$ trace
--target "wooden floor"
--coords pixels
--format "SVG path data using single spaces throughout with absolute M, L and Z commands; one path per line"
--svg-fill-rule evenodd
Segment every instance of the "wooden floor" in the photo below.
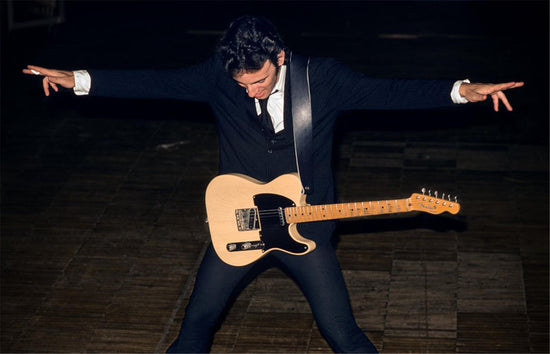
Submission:
M 44 105 L 23 108 L 26 120 L 11 124 L 2 141 L 2 352 L 163 352 L 176 335 L 193 284 L 194 276 L 209 238 L 204 220 L 203 191 L 210 178 L 216 174 L 216 129 L 210 122 L 92 119 Z M 458 195 L 463 207 L 458 217 L 413 214 L 340 223 L 337 235 L 338 252 L 358 323 L 382 352 L 548 352 L 548 152 L 546 146 L 508 143 L 495 126 L 421 132 L 342 130 L 337 148 L 337 182 L 340 201 L 404 198 L 423 187 Z M 264 272 L 239 296 L 217 334 L 212 349 L 216 352 L 328 352 L 329 348 L 317 330 L 307 303 L 295 284 L 276 268 Z

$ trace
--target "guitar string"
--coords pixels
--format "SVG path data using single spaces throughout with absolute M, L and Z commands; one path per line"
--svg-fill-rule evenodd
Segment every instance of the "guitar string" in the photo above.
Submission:
M 280 210 L 278 209 L 263 209 L 258 211 L 258 215 L 261 217 L 279 217 L 279 214 Z M 364 209 L 363 213 L 366 214 L 369 209 L 373 209 L 372 208 L 365 207 L 367 208 L 354 208 L 356 213 L 359 210 Z M 352 204 L 356 205 L 358 203 L 347 203 L 348 208 Z M 346 208 L 345 207 L 346 203 L 341 203 L 345 210 Z M 337 213 L 341 213 L 343 211 L 339 209 Z M 299 209 L 304 207 L 293 207 Z M 380 209 L 380 206 L 378 206 L 378 209 Z M 353 209 L 351 212 L 353 213 Z M 286 209 L 285 207 L 283 210 Z

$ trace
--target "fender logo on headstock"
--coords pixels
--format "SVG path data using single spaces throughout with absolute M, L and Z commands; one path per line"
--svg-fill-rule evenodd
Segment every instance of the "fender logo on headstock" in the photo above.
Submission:
M 436 208 L 436 206 L 432 205 L 426 205 L 422 203 L 420 203 L 420 206 L 424 208 L 425 209 L 435 210 Z
M 410 205 L 412 210 L 423 211 L 434 214 L 439 214 L 444 212 L 448 212 L 452 214 L 457 214 L 460 209 L 460 205 L 457 201 L 457 197 L 452 198 L 449 194 L 445 200 L 445 193 L 442 194 L 442 198 L 438 198 L 438 192 L 436 191 L 434 192 L 434 196 L 431 195 L 431 191 L 428 191 L 428 195 L 426 195 L 426 191 L 424 187 L 421 194 L 416 193 L 410 196 Z

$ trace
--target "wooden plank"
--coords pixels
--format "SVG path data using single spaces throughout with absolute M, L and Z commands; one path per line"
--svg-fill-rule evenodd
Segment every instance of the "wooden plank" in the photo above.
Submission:
M 523 280 L 521 259 L 518 255 L 502 253 L 469 253 L 463 252 L 459 254 L 458 273 L 458 294 L 457 303 L 459 312 L 506 313 L 525 313 L 524 285 Z
M 466 353 L 475 351 L 478 352 L 510 352 L 523 353 L 529 351 L 527 318 L 524 314 L 504 313 L 458 313 L 458 320 L 457 345 L 457 351 Z

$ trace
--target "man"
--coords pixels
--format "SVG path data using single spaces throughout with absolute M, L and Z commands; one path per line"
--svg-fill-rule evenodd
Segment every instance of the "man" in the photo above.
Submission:
M 182 99 L 209 102 L 218 123 L 220 155 L 219 173 L 241 173 L 266 182 L 283 174 L 297 171 L 292 130 L 292 114 L 289 99 L 291 83 L 286 63 L 290 54 L 276 30 L 267 20 L 246 16 L 234 20 L 220 40 L 216 55 L 200 64 L 177 70 L 80 71 L 72 72 L 29 66 L 22 71 L 27 74 L 43 75 L 43 88 L 46 95 L 60 86 L 74 89 L 76 94 L 117 97 Z M 339 112 L 354 109 L 406 109 L 448 106 L 458 103 L 483 101 L 490 95 L 497 111 L 501 101 L 509 111 L 513 109 L 502 91 L 522 86 L 522 81 L 499 84 L 474 84 L 467 81 L 425 80 L 395 80 L 373 79 L 352 71 L 332 59 L 311 58 L 309 66 L 313 138 L 313 193 L 306 196 L 309 204 L 333 203 L 333 177 L 330 169 L 333 127 Z M 357 325 L 353 316 L 344 280 L 330 241 L 334 226 L 332 222 L 299 224 L 300 234 L 315 241 L 318 247 L 312 252 L 300 257 L 275 251 L 257 262 L 272 261 L 280 265 L 297 283 L 308 300 L 320 331 L 335 352 L 376 352 L 376 348 Z M 172 352 L 208 352 L 220 316 L 243 283 L 257 272 L 256 263 L 236 268 L 221 261 L 210 246 L 203 259 L 178 337 L 167 351 Z M 267 124 L 261 121 L 267 110 Z

